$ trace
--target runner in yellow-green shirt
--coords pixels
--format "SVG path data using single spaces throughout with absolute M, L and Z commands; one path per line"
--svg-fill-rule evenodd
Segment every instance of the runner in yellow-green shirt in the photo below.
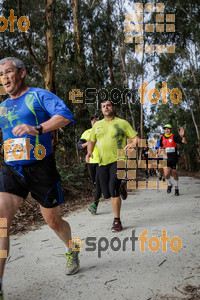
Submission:
M 132 148 L 132 143 L 126 146 L 127 138 L 128 137 L 132 139 L 137 142 L 138 138 L 136 133 L 131 126 L 127 121 L 114 116 L 115 107 L 110 100 L 104 100 L 101 105 L 101 110 L 104 116 L 104 119 L 96 123 L 93 127 L 90 135 L 90 139 L 88 143 L 88 151 L 86 157 L 86 162 L 89 162 L 90 157 L 92 157 L 92 153 L 96 142 L 98 143 L 99 157 L 99 167 L 97 170 L 97 177 L 99 180 L 101 189 L 105 198 L 111 198 L 112 205 L 114 213 L 114 219 L 112 229 L 112 231 L 122 231 L 122 225 L 120 219 L 121 200 L 120 195 L 120 186 L 121 180 L 117 178 L 117 149 L 123 149 L 127 150 Z
M 96 181 L 96 171 L 98 166 L 99 160 L 99 156 L 97 143 L 94 147 L 93 153 L 93 157 L 90 157 L 88 165 L 88 170 L 93 183 L 95 187 L 95 199 L 93 204 L 88 207 L 88 209 L 92 214 L 96 214 L 99 201 L 99 200 L 101 196 L 101 191 L 100 184 L 97 184 Z M 87 149 L 88 142 L 92 128 L 90 128 L 83 133 L 79 141 L 78 142 L 78 148 L 81 149 Z M 98 121 L 99 121 L 99 117 L 96 115 L 95 115 L 91 117 L 91 126 L 93 127 L 94 124 Z

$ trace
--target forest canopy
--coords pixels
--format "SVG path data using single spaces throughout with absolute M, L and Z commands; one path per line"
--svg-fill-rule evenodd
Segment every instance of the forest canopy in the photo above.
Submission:
M 68 165 L 80 162 L 77 143 L 83 131 L 90 127 L 90 117 L 95 113 L 102 117 L 100 109 L 100 101 L 105 98 L 112 98 L 117 104 L 117 115 L 127 120 L 143 139 L 151 137 L 157 138 L 165 123 L 171 123 L 175 134 L 183 125 L 188 143 L 184 148 L 179 147 L 187 162 L 186 169 L 190 171 L 198 171 L 200 166 L 200 139 L 199 134 L 200 122 L 200 4 L 198 0 L 189 1 L 185 0 L 164 0 L 165 12 L 175 15 L 174 24 L 175 31 L 171 33 L 167 32 L 143 32 L 143 49 L 149 45 L 175 44 L 175 53 L 144 53 L 135 53 L 136 42 L 135 38 L 136 18 L 132 19 L 129 23 L 133 25 L 133 43 L 125 43 L 125 14 L 131 13 L 135 14 L 135 1 L 115 0 L 73 0 L 69 1 L 61 0 L 7 0 L 0 3 L 0 43 L 1 47 L 0 58 L 11 56 L 19 58 L 25 63 L 27 70 L 27 85 L 44 88 L 53 92 L 63 100 L 73 113 L 75 118 L 75 125 L 66 127 L 59 131 L 56 157 L 59 163 Z M 160 100 L 155 104 L 145 105 L 141 104 L 141 94 L 139 90 L 144 82 L 153 83 L 160 94 Z M 181 101 L 177 104 L 170 100 L 170 91 L 166 96 L 166 103 L 163 103 L 161 91 L 163 82 L 167 82 L 167 87 L 171 92 L 174 88 L 180 90 L 182 97 Z M 158 1 L 144 1 L 138 0 L 137 3 L 143 4 L 143 26 L 156 23 L 156 10 L 147 14 L 144 6 L 148 3 L 152 3 L 155 7 Z M 16 22 L 9 21 L 13 9 Z M 147 85 L 148 91 L 145 95 L 145 101 L 148 102 L 148 96 L 151 89 Z M 72 103 L 74 99 L 82 99 L 82 103 Z M 19 20 L 24 15 L 30 22 L 30 27 L 24 18 Z M 80 94 L 74 98 L 73 90 Z M 1 95 L 1 102 L 5 99 L 7 95 Z M 156 98 L 156 92 L 151 97 Z M 26 27 L 27 31 L 21 30 Z

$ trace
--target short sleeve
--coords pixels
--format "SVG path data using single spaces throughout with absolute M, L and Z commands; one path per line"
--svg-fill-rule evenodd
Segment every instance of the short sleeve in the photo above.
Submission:
M 84 131 L 82 135 L 81 134 L 81 139 L 85 139 L 87 142 L 89 139 L 91 129 L 87 129 L 89 130 Z
M 137 135 L 137 132 L 135 132 L 129 123 L 130 122 L 125 121 L 126 131 L 126 135 L 130 138 L 132 139 L 133 138 Z
M 74 118 L 72 113 L 63 101 L 58 97 L 54 94 L 49 91 L 44 90 L 40 90 L 37 94 L 38 94 L 41 104 L 46 111 L 49 115 L 51 117 L 53 117 L 55 115 L 60 115 L 70 120 L 71 121 L 70 125 L 73 125 L 74 123 Z
M 95 129 L 95 125 L 94 125 L 91 131 L 89 139 L 90 140 L 93 142 L 96 142 L 96 136 Z
M 84 131 L 80 138 L 81 139 L 86 139 L 85 136 L 86 135 Z

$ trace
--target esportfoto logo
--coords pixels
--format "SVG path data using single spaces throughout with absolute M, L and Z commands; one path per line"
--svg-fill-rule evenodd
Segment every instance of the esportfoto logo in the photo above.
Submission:
M 95 236 L 91 237 L 87 237 L 85 240 L 85 251 L 92 252 L 97 251 L 98 258 L 101 258 L 102 253 L 110 249 L 115 252 L 122 250 L 123 252 L 127 250 L 127 245 L 130 240 L 131 242 L 131 250 L 135 252 L 135 244 L 138 240 L 140 244 L 140 250 L 143 254 L 147 249 L 151 252 L 157 252 L 161 249 L 163 253 L 167 252 L 167 248 L 170 247 L 171 251 L 176 252 L 180 251 L 182 247 L 182 240 L 178 236 L 174 236 L 170 239 L 168 235 L 166 230 L 162 230 L 162 235 L 159 239 L 157 236 L 153 236 L 148 239 L 148 230 L 144 230 L 139 237 L 135 236 L 135 230 L 132 230 L 132 234 L 130 237 L 126 237 L 122 239 L 118 237 L 114 237 L 109 241 L 108 237 L 103 236 L 98 239 Z M 78 248 L 74 246 L 78 240 L 78 245 L 83 245 L 83 240 L 80 239 L 80 237 L 73 237 L 69 244 L 73 251 L 83 251 L 83 248 Z
M 155 33 L 153 32 L 160 33 L 165 32 L 166 27 L 166 33 L 171 33 L 175 32 L 175 14 L 169 13 L 171 14 L 164 14 L 165 7 L 164 3 L 156 3 L 154 6 L 154 3 L 146 3 L 145 6 L 141 3 L 135 3 L 135 21 L 133 14 L 125 14 L 125 22 L 124 26 L 125 36 L 125 43 L 133 43 L 133 33 L 135 36 L 135 53 L 154 53 L 156 48 L 156 53 L 175 53 L 175 44 L 160 45 L 156 45 L 146 44 L 144 50 L 144 32 L 149 33 Z M 156 24 L 144 24 L 144 19 L 145 15 L 153 12 L 156 11 Z M 135 22 L 135 34 L 134 31 L 134 26 L 132 22 L 136 21 Z

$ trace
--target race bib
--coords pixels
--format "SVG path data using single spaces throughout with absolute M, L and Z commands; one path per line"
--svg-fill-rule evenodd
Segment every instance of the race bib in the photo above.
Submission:
M 14 139 L 9 139 L 4 142 L 4 157 L 5 161 L 9 162 L 16 161 L 25 160 L 29 160 L 30 158 L 30 149 L 34 148 L 32 147 L 34 146 L 30 145 L 30 139 L 28 138 L 16 138 Z
M 171 153 L 175 152 L 175 147 L 167 147 L 166 149 L 167 153 Z

